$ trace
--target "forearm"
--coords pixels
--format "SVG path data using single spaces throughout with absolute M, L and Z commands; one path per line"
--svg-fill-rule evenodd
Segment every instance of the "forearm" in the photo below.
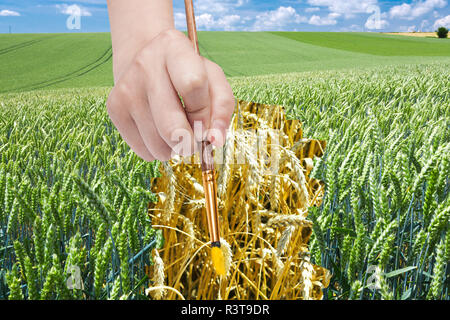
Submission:
M 115 83 L 127 66 L 132 60 L 136 53 L 140 49 L 162 31 L 174 28 L 174 24 L 172 0 L 107 0 L 113 51 L 113 68 Z

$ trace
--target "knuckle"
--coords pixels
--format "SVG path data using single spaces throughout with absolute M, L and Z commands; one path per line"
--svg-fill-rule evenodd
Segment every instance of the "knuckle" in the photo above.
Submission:
M 115 93 L 114 88 L 110 93 L 106 102 L 106 108 L 109 115 L 113 114 L 115 112 L 116 106 L 115 97 Z
M 231 114 L 234 110 L 235 104 L 236 103 L 235 99 L 233 95 L 229 96 L 228 95 L 226 96 L 222 96 L 217 98 L 217 103 L 220 107 L 224 108 L 231 116 Z
M 123 82 L 122 82 L 115 86 L 115 88 L 116 94 L 118 98 L 118 100 L 123 101 L 125 101 L 129 99 L 131 95 L 131 92 L 129 86 Z
M 177 41 L 181 38 L 182 39 L 186 39 L 186 38 L 182 32 L 175 29 L 168 29 L 170 30 L 165 30 L 159 33 L 152 41 L 152 43 L 160 43 L 164 45 L 165 46 L 169 45 L 175 41 Z
M 224 72 L 221 66 L 214 62 L 204 57 L 202 57 L 203 62 L 207 65 L 208 69 L 209 69 L 215 72 L 224 74 Z
M 111 91 L 106 102 L 106 105 L 107 111 L 111 119 L 114 120 L 118 115 L 121 98 L 120 94 L 118 93 L 117 86 L 111 90 Z
M 161 32 L 143 47 L 139 50 L 134 59 L 134 61 L 138 67 L 146 69 L 151 62 L 156 58 L 162 56 L 162 52 L 166 51 L 170 51 L 170 48 L 176 48 L 178 45 L 180 39 L 187 40 L 187 39 L 182 32 L 175 29 L 170 29 Z
M 222 96 L 218 98 L 218 103 L 223 106 L 227 108 L 231 108 L 234 107 L 235 103 L 235 97 L 232 95 L 228 95 L 226 96 Z
M 132 90 L 129 86 L 122 82 L 117 84 L 116 84 L 109 94 L 106 104 L 108 114 L 112 120 L 116 119 L 120 119 L 128 111 L 129 112 L 133 111 L 134 107 Z
M 132 98 L 131 88 L 126 84 L 122 82 L 115 87 L 115 97 L 116 97 L 115 101 L 119 103 L 125 103 L 131 100 Z
M 149 61 L 153 60 L 151 58 L 151 54 L 153 51 L 150 45 L 146 45 L 137 53 L 134 59 L 134 62 L 138 68 L 138 69 L 143 70 L 148 66 L 149 62 Z
M 199 72 L 195 73 L 185 74 L 181 80 L 181 90 L 183 94 L 189 94 L 199 90 L 203 88 L 206 84 L 207 80 L 207 76 L 205 72 Z
M 159 130 L 160 132 L 160 134 L 164 140 L 169 141 L 170 141 L 171 138 L 174 131 L 175 133 L 175 130 L 179 129 L 179 127 L 177 124 L 173 123 L 169 124 L 167 124 L 163 126 L 161 126 Z
M 217 64 L 213 62 L 212 63 L 213 68 L 215 68 L 217 72 L 224 73 L 223 68 Z
M 169 29 L 161 32 L 157 35 L 155 39 L 158 40 L 167 41 L 171 41 L 179 39 L 181 37 L 185 37 L 183 32 L 179 31 L 175 29 Z

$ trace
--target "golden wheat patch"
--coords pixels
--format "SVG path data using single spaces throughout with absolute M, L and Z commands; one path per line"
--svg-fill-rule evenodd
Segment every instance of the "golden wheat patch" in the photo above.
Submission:
M 307 219 L 308 207 L 320 205 L 324 191 L 323 182 L 310 178 L 309 174 L 313 166 L 313 157 L 322 157 L 326 142 L 303 138 L 300 120 L 286 120 L 283 108 L 239 101 L 223 151 L 221 164 L 215 165 L 218 172 L 218 195 L 222 240 L 226 269 L 226 276 L 217 276 L 212 267 L 206 218 L 204 210 L 204 195 L 201 186 L 201 170 L 199 164 L 188 164 L 174 160 L 163 166 L 163 177 L 153 180 L 153 191 L 159 195 L 159 201 L 149 206 L 149 214 L 152 219 L 154 228 L 161 228 L 164 232 L 165 246 L 159 253 L 164 265 L 164 285 L 173 289 L 164 291 L 166 300 L 180 298 L 179 292 L 185 299 L 322 299 L 322 289 L 329 285 L 330 275 L 327 270 L 310 262 L 308 248 L 308 243 L 312 230 L 312 222 Z M 267 140 L 260 144 L 250 132 L 260 132 L 267 130 Z M 244 164 L 236 164 L 237 156 L 241 159 Z M 275 162 L 279 170 L 272 170 Z

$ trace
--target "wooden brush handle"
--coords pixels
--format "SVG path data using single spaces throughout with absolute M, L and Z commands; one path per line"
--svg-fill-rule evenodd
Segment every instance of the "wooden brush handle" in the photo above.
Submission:
M 214 159 L 212 151 L 212 146 L 209 141 L 202 141 L 201 160 L 201 167 L 202 171 L 213 171 L 214 169 Z
M 188 36 L 192 43 L 194 47 L 195 52 L 200 55 L 198 43 L 198 39 L 196 27 L 195 17 L 193 4 L 193 0 L 185 0 L 186 23 L 187 23 Z
M 198 39 L 196 27 L 195 17 L 193 4 L 193 0 L 185 0 L 186 24 L 187 24 L 188 36 L 193 45 L 195 52 L 200 55 L 198 43 Z M 201 151 L 201 166 L 203 171 L 209 170 L 213 170 L 214 168 L 212 149 L 211 145 L 209 141 L 203 141 Z

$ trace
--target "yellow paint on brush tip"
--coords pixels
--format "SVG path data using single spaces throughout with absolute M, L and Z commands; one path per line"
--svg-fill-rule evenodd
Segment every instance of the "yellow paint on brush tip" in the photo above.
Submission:
M 211 254 L 213 265 L 215 270 L 218 275 L 225 275 L 225 267 L 224 256 L 222 250 L 218 247 L 212 247 L 211 250 Z

